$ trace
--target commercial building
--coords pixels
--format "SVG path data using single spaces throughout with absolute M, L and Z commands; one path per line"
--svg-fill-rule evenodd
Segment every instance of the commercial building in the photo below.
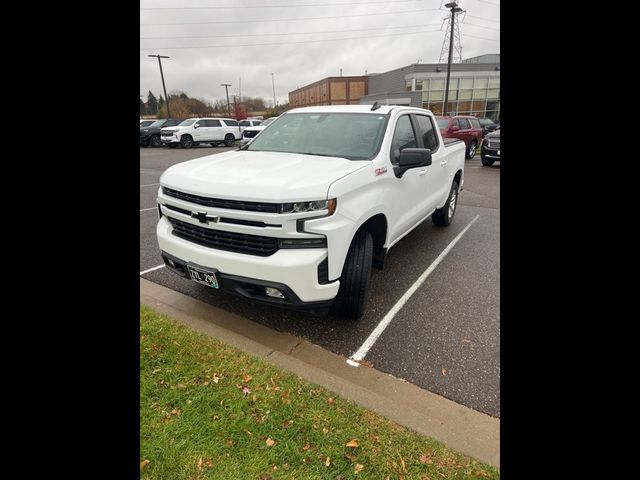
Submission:
M 372 104 L 376 101 L 383 104 L 403 105 L 426 108 L 438 116 L 444 113 L 444 104 L 447 64 L 414 64 L 384 73 L 369 75 L 368 92 L 360 98 L 360 104 Z M 500 118 L 500 69 L 499 54 L 489 54 L 467 59 L 451 65 L 451 71 L 448 104 L 448 112 L 452 115 L 469 115 L 491 118 L 498 122 Z
M 310 106 L 325 105 L 359 104 L 362 96 L 368 93 L 368 76 L 341 76 L 339 77 L 329 77 L 300 88 L 289 93 L 289 104 L 290 108 L 294 108 Z

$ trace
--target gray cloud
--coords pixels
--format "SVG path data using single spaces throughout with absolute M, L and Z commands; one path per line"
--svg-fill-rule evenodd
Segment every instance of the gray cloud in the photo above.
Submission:
M 383 4 L 345 5 L 330 7 L 329 3 L 362 2 L 367 0 L 253 0 L 213 2 L 209 0 L 144 0 L 140 7 L 174 7 L 231 6 L 223 10 L 140 10 L 140 37 L 227 35 L 260 35 L 234 38 L 140 39 L 140 92 L 145 100 L 149 89 L 157 95 L 163 92 L 157 60 L 146 56 L 155 53 L 172 57 L 162 62 L 168 92 L 182 90 L 191 96 L 212 101 L 225 96 L 221 83 L 231 83 L 230 95 L 238 93 L 239 77 L 242 81 L 242 95 L 273 100 L 271 76 L 274 72 L 277 103 L 287 103 L 289 91 L 329 76 L 338 76 L 342 67 L 343 75 L 360 75 L 386 71 L 420 61 L 424 63 L 434 63 L 438 61 L 444 38 L 444 28 L 440 31 L 438 26 L 411 28 L 406 26 L 440 24 L 447 14 L 446 10 L 399 14 L 393 12 L 441 7 L 443 0 L 420 0 Z M 470 14 L 460 26 L 464 58 L 500 51 L 500 43 L 473 37 L 499 40 L 499 0 L 459 0 L 458 4 Z M 236 47 L 230 45 L 289 42 L 379 35 L 394 34 L 394 36 L 284 45 Z M 386 15 L 299 21 L 273 22 L 268 19 L 356 15 L 389 11 Z M 321 7 L 267 8 L 239 9 L 232 6 L 303 4 L 326 3 Z M 305 35 L 267 36 L 262 34 L 371 29 L 377 29 L 359 32 Z M 255 23 L 200 24 L 148 26 L 142 24 L 193 22 L 236 21 L 261 20 Z M 171 49 L 162 47 L 215 46 L 217 48 Z M 422 30 L 438 30 L 433 32 L 408 35 L 396 34 Z M 490 22 L 476 17 L 494 20 Z

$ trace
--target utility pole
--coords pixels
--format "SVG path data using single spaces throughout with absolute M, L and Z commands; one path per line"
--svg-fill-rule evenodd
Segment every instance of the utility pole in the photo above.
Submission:
M 272 79 L 273 94 L 274 102 L 274 110 L 276 107 L 276 99 L 275 88 L 274 77 L 274 73 L 271 73 Z
M 444 116 L 448 116 L 448 99 L 449 95 L 450 75 L 453 52 L 454 34 L 454 28 L 455 14 L 464 11 L 458 7 L 456 2 L 452 0 L 452 2 L 445 4 L 445 7 L 450 9 L 451 15 L 450 37 L 449 46 L 449 50 L 447 70 L 445 93 L 444 108 Z
M 228 91 L 228 87 L 232 85 L 230 84 L 222 84 L 220 85 L 225 87 L 227 101 L 228 109 L 228 116 L 231 117 L 230 109 L 230 105 Z
M 241 86 L 241 77 L 239 77 L 239 102 L 242 103 Z
M 169 56 L 153 55 L 148 55 L 148 57 L 155 57 L 158 59 L 160 70 L 162 81 L 163 89 L 165 97 L 165 101 L 167 108 L 167 112 L 168 118 L 171 118 L 169 102 L 169 99 L 167 95 L 166 90 L 162 67 L 161 58 L 170 58 Z

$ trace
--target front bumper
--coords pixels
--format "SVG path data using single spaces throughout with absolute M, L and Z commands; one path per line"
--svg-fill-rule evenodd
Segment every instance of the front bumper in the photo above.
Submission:
M 484 157 L 497 160 L 500 160 L 500 149 L 498 148 L 494 149 L 483 145 L 481 152 L 481 156 Z
M 221 279 L 220 288 L 260 301 L 301 309 L 312 309 L 325 307 L 331 304 L 338 292 L 340 283 L 338 280 L 330 283 L 319 284 L 318 267 L 327 257 L 327 248 L 319 248 L 281 249 L 269 256 L 264 257 L 209 248 L 178 237 L 172 234 L 173 227 L 164 215 L 159 221 L 156 230 L 159 246 L 165 260 L 170 257 L 183 266 L 189 263 L 214 271 Z M 278 289 L 286 296 L 283 300 L 264 295 L 264 286 L 271 286 Z M 180 269 L 170 268 L 177 273 L 186 276 L 186 267 L 183 274 Z

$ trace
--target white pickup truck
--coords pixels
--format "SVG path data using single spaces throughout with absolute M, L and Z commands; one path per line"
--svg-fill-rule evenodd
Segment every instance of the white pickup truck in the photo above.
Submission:
M 457 140 L 443 141 L 433 113 L 424 109 L 373 104 L 298 108 L 286 112 L 250 143 L 238 150 L 207 156 L 172 166 L 162 174 L 157 199 L 160 218 L 157 227 L 157 236 L 164 263 L 173 272 L 214 289 L 221 289 L 255 300 L 317 313 L 326 313 L 331 309 L 339 316 L 358 318 L 365 312 L 371 267 L 382 268 L 387 251 L 428 217 L 438 226 L 448 226 L 452 221 L 464 179 L 465 144 Z

